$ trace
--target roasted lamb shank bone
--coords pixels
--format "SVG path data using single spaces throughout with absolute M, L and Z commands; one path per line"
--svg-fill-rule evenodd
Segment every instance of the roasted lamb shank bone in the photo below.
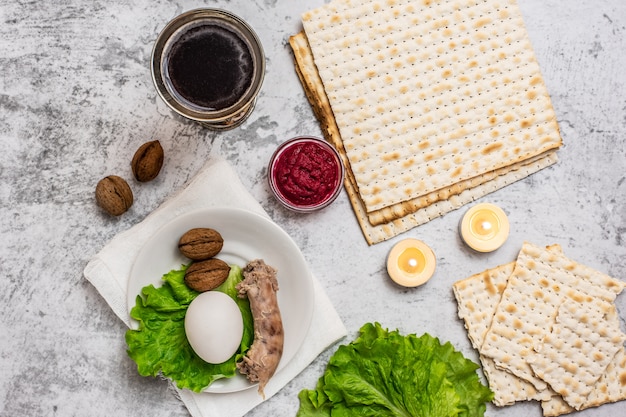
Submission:
M 277 369 L 283 352 L 284 338 L 283 326 L 276 293 L 278 289 L 278 282 L 276 276 L 276 270 L 261 260 L 253 260 L 243 270 L 244 279 L 237 287 L 239 297 L 248 297 L 254 322 L 254 340 L 252 345 L 241 362 L 237 364 L 238 371 L 247 377 L 249 381 L 259 383 L 258 392 L 265 398 L 264 389 L 267 383 Z

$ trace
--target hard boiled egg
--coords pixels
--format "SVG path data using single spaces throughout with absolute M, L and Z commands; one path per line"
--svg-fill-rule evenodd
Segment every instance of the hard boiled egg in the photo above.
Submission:
M 206 362 L 214 364 L 222 363 L 229 359 L 239 348 L 243 334 L 243 321 L 241 313 L 236 303 L 230 296 L 218 291 L 208 291 L 200 294 L 191 302 L 186 313 L 184 324 L 187 338 L 194 352 Z

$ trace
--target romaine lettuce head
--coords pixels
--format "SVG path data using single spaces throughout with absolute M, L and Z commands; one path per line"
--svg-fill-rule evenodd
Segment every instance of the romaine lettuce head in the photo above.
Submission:
M 384 330 L 378 323 L 367 323 L 360 330 L 359 337 L 351 344 L 340 346 L 330 359 L 325 373 L 319 380 L 315 390 L 304 390 L 299 393 L 300 405 L 297 417 L 314 417 L 331 416 L 336 417 L 363 416 L 468 417 L 482 417 L 486 409 L 486 402 L 493 400 L 493 394 L 489 388 L 482 385 L 476 372 L 478 365 L 467 359 L 448 342 L 442 345 L 438 339 L 426 334 L 419 337 L 413 335 L 403 336 L 397 331 Z
M 139 322 L 138 330 L 129 329 L 125 336 L 129 355 L 137 364 L 139 373 L 143 376 L 156 376 L 160 374 L 173 380 L 180 389 L 184 388 L 199 392 L 203 390 L 217 379 L 232 377 L 236 372 L 236 362 L 241 359 L 253 342 L 253 321 L 248 299 L 237 297 L 236 285 L 243 279 L 242 269 L 236 265 L 232 265 L 227 280 L 213 291 L 221 291 L 233 298 L 239 307 L 243 317 L 244 331 L 240 347 L 235 355 L 222 364 L 209 364 L 196 355 L 185 336 L 184 319 L 188 306 L 199 293 L 189 288 L 184 282 L 184 275 L 188 266 L 184 265 L 178 270 L 171 271 L 162 277 L 163 285 L 158 288 L 152 285 L 142 288 L 142 294 L 137 296 L 135 306 L 131 310 L 131 317 Z

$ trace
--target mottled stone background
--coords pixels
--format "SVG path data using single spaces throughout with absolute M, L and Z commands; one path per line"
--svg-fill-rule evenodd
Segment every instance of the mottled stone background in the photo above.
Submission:
M 0 309 L 0 416 L 186 416 L 187 411 L 162 380 L 140 377 L 125 351 L 124 326 L 82 274 L 85 265 L 112 237 L 142 220 L 194 175 L 212 153 L 221 154 L 232 163 L 247 188 L 277 222 L 295 239 L 347 326 L 350 340 L 364 322 L 374 321 L 410 334 L 427 332 L 450 341 L 470 357 L 476 358 L 457 315 L 450 284 L 458 279 L 513 259 L 525 239 L 538 244 L 560 243 L 569 257 L 626 280 L 626 3 L 622 0 L 518 0 L 559 120 L 564 142 L 559 164 L 485 198 L 502 206 L 508 213 L 513 226 L 508 243 L 494 254 L 479 255 L 466 249 L 456 235 L 461 210 L 406 233 L 430 243 L 438 257 L 437 275 L 424 287 L 407 291 L 391 284 L 384 271 L 385 256 L 396 239 L 369 248 L 362 237 L 345 193 L 329 208 L 312 215 L 296 215 L 281 208 L 270 195 L 266 182 L 266 164 L 276 146 L 290 136 L 321 133 L 296 77 L 287 40 L 300 29 L 300 14 L 324 1 L 265 0 L 177 1 L 155 0 L 56 0 L 52 1 L 0 0 Z M 150 78 L 149 61 L 153 41 L 166 22 L 183 11 L 205 6 L 226 8 L 246 19 L 259 34 L 267 54 L 267 75 L 256 110 L 244 127 L 218 134 L 174 116 L 157 97 Z M 136 200 L 130 212 L 112 219 L 96 207 L 93 196 L 97 180 L 112 173 L 131 179 L 129 161 L 137 146 L 151 138 L 162 141 L 167 159 L 159 178 L 145 185 L 131 181 Z M 313 388 L 334 348 L 325 353 L 277 395 L 251 412 L 249 416 L 294 416 L 298 406 L 297 393 L 304 388 Z M 513 417 L 540 416 L 539 404 L 531 403 L 498 410 L 490 406 L 487 415 Z M 625 402 L 582 412 L 580 416 L 623 416 Z M 626 294 L 617 299 L 622 323 L 626 318 Z

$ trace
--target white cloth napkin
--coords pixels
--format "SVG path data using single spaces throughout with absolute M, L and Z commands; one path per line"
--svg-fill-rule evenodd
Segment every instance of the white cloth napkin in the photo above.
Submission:
M 267 216 L 260 204 L 249 194 L 228 162 L 219 157 L 212 157 L 187 186 L 146 217 L 143 221 L 115 237 L 95 256 L 89 262 L 84 271 L 84 275 L 101 294 L 121 320 L 129 327 L 130 323 L 126 302 L 127 283 L 134 260 L 141 248 L 154 232 L 171 220 L 182 214 L 196 209 L 210 207 L 236 207 L 246 209 Z M 314 277 L 315 302 L 313 318 L 305 340 L 295 357 L 281 370 L 275 374 L 265 388 L 266 398 L 270 398 L 305 368 L 323 351 L 346 335 L 346 329 L 319 282 Z M 186 390 L 176 389 L 178 395 L 185 404 L 192 416 L 203 417 L 242 416 L 263 401 L 255 388 L 229 394 L 196 393 Z

